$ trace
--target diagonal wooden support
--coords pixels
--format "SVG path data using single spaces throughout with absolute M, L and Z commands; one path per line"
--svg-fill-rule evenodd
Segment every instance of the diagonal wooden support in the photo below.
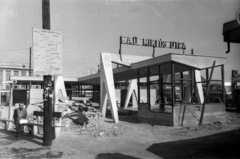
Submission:
M 203 124 L 202 123 L 205 110 L 205 106 L 207 99 L 209 91 L 210 83 L 212 78 L 212 74 L 213 74 L 216 61 L 214 61 L 212 66 L 210 75 L 209 79 L 205 79 L 207 80 L 207 87 L 206 88 L 205 95 L 202 108 L 199 122 L 199 125 Z
M 124 106 L 125 110 L 127 107 L 132 94 L 134 94 L 133 99 L 134 100 L 136 100 L 136 104 L 138 100 L 137 89 L 137 80 L 130 80 L 127 94 Z
M 101 94 L 101 104 L 104 104 L 100 107 L 102 107 L 102 111 L 103 115 L 105 110 L 106 112 L 106 97 L 105 97 L 104 88 L 105 88 L 109 102 L 114 122 L 117 123 L 119 122 L 117 106 L 116 101 L 115 89 L 113 75 L 111 59 L 111 54 L 105 53 L 101 53 L 101 66 L 100 70 L 101 74 L 100 78 L 101 82 L 101 93 L 104 93 L 102 96 Z

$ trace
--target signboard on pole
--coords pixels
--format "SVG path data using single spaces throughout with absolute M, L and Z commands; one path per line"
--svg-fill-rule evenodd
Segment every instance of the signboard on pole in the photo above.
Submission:
M 58 31 L 56 31 L 41 29 L 33 28 L 33 37 L 32 41 L 33 55 L 33 66 L 34 64 L 33 72 L 34 70 L 34 75 L 61 75 L 63 74 L 62 53 L 62 33 Z

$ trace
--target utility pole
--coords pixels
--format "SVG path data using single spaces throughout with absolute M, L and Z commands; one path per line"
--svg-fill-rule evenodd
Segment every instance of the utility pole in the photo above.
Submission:
M 31 55 L 32 53 L 31 52 L 31 48 L 30 46 L 29 53 L 29 76 L 31 76 L 31 63 L 32 59 Z M 27 108 L 30 104 L 30 99 L 31 95 L 30 97 L 31 87 L 31 81 L 29 81 L 29 87 L 28 92 L 29 90 L 28 94 L 29 93 L 28 97 L 28 101 Z
M 43 77 L 44 85 L 44 92 L 43 96 L 44 104 L 44 109 L 43 113 L 44 119 L 43 127 L 44 125 L 43 138 L 43 146 L 51 146 L 52 144 L 52 104 L 52 100 L 53 94 L 52 96 L 53 90 L 53 86 L 52 77 L 51 75 L 47 75 Z M 50 29 L 50 0 L 42 0 L 42 13 L 43 29 L 51 30 Z
M 50 0 L 42 0 L 42 15 L 43 29 L 45 29 L 50 30 Z
M 31 48 L 30 46 L 29 53 L 29 76 L 33 75 L 31 73 L 31 72 L 32 66 L 31 68 L 32 62 L 32 54 L 31 56 L 32 53 Z

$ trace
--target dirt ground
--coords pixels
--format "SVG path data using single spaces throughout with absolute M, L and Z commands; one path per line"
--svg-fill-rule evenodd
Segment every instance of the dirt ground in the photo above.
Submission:
M 233 110 L 226 112 L 226 123 L 217 122 L 192 128 L 185 128 L 179 127 L 177 128 L 165 126 L 150 125 L 145 123 L 140 123 L 137 118 L 137 115 L 125 116 L 120 116 L 120 123 L 115 125 L 109 117 L 99 122 L 98 125 L 94 125 L 85 127 L 79 126 L 72 123 L 66 128 L 63 128 L 61 135 L 58 139 L 53 140 L 52 146 L 46 147 L 42 146 L 42 135 L 32 136 L 26 133 L 20 134 L 20 137 L 16 138 L 13 132 L 0 129 L 0 158 L 30 158 L 67 158 L 100 159 L 133 159 L 178 158 L 240 158 L 240 153 L 238 150 L 240 146 L 240 114 Z

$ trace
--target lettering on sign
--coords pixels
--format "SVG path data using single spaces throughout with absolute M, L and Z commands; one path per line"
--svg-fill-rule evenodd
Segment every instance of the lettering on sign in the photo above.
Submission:
M 142 46 L 155 47 L 162 48 L 179 49 L 184 49 L 182 50 L 186 49 L 186 47 L 184 43 L 184 42 L 167 41 L 165 41 L 161 39 L 156 40 L 152 39 L 139 38 L 135 37 L 120 37 L 120 42 L 121 44 L 136 45 Z

